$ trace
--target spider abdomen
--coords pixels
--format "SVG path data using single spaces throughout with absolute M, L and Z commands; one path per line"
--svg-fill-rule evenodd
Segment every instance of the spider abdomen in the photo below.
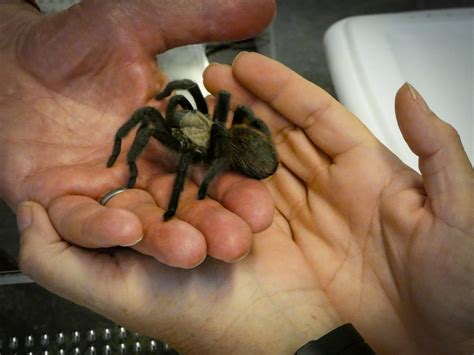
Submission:
M 230 144 L 231 162 L 231 169 L 239 172 L 249 177 L 257 179 L 263 179 L 275 173 L 279 163 L 277 152 L 270 138 L 261 132 L 254 129 L 250 129 L 244 126 L 233 126 L 228 132 Z

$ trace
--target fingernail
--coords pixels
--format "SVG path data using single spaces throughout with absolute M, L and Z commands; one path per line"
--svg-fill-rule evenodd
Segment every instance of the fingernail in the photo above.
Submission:
M 238 53 L 235 57 L 232 63 L 232 67 L 234 65 L 238 58 L 242 55 L 246 53 L 248 53 L 248 51 L 242 51 Z
M 419 106 L 423 111 L 427 112 L 431 111 L 430 110 L 426 102 L 421 95 L 411 84 L 407 82 L 406 84 L 409 90 L 410 94 L 412 98 Z
M 250 249 L 247 253 L 238 258 L 234 260 L 229 261 L 229 263 L 236 263 L 241 261 L 247 257 L 249 255 L 250 251 Z
M 125 245 L 120 245 L 124 247 L 129 247 L 133 246 L 137 244 L 143 239 L 144 235 L 141 235 L 137 240 L 129 244 Z
M 210 63 L 209 63 L 207 67 L 206 67 L 204 71 L 204 75 L 205 75 L 207 71 L 213 67 L 214 67 L 222 66 L 222 64 L 216 62 L 212 62 Z
M 32 203 L 28 201 L 29 202 L 22 202 L 17 208 L 16 214 L 17 218 L 17 222 L 18 228 L 21 234 L 25 229 L 26 229 L 30 227 L 33 221 Z

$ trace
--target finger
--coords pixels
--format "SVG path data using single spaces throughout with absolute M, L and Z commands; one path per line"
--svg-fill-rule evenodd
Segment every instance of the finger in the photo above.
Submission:
M 426 191 L 432 203 L 435 213 L 439 216 L 447 217 L 455 226 L 466 225 L 472 217 L 472 212 L 466 216 L 465 211 L 472 207 L 474 184 L 474 176 L 472 166 L 463 147 L 457 131 L 451 126 L 437 117 L 428 107 L 421 95 L 410 84 L 405 84 L 398 92 L 396 97 L 395 106 L 398 123 L 403 136 L 410 148 L 419 158 L 419 165 Z
M 250 249 L 252 240 L 252 233 L 247 223 L 236 214 L 228 210 L 217 201 L 210 198 L 199 200 L 196 198 L 198 190 L 196 185 L 188 179 L 180 196 L 178 208 L 174 219 L 181 219 L 194 227 L 204 235 L 207 246 L 207 254 L 217 259 L 228 262 L 232 262 L 238 260 L 247 255 Z M 166 209 L 169 203 L 175 175 L 166 175 L 155 179 L 149 186 L 149 190 L 160 207 Z
M 82 196 L 63 196 L 57 198 L 50 203 L 48 207 L 48 212 L 54 226 L 63 239 L 73 244 L 84 247 L 93 248 L 98 248 L 116 246 L 128 246 L 136 244 L 142 238 L 143 234 L 142 226 L 140 220 L 132 213 L 123 209 L 115 208 L 108 208 L 101 205 L 96 201 L 88 197 Z
M 344 153 L 361 144 L 378 144 L 375 138 L 361 122 L 326 92 L 312 83 L 306 80 L 280 63 L 256 53 L 241 53 L 234 61 L 232 68 L 234 76 L 239 83 L 292 123 L 303 129 L 310 139 L 329 156 L 334 159 L 340 154 Z
M 253 233 L 258 233 L 268 228 L 271 224 L 273 220 L 274 210 L 274 201 L 267 187 L 260 181 L 248 178 L 240 174 L 228 172 L 221 175 L 214 180 L 210 185 L 208 192 L 209 197 L 217 201 L 224 207 L 239 216 L 247 223 Z M 193 176 L 194 180 L 198 185 L 203 179 L 205 171 L 199 170 Z
M 127 266 L 136 265 L 137 261 L 131 259 L 125 250 L 120 250 L 120 255 L 116 258 L 108 253 L 101 253 L 76 247 L 63 240 L 52 224 L 45 209 L 39 204 L 32 202 L 26 202 L 19 205 L 17 212 L 17 219 L 20 232 L 20 240 L 19 263 L 20 269 L 33 280 L 47 289 L 79 304 L 85 306 L 110 317 L 116 315 L 118 310 L 123 310 L 124 316 L 130 307 L 126 294 L 133 294 L 138 300 L 141 296 L 139 287 L 133 283 L 133 274 Z M 139 266 L 134 271 L 140 270 Z
M 108 207 L 126 209 L 138 217 L 143 225 L 144 237 L 139 243 L 132 247 L 143 254 L 152 256 L 161 262 L 171 266 L 183 268 L 191 268 L 200 264 L 206 256 L 207 250 L 206 240 L 200 231 L 188 223 L 177 218 L 165 222 L 162 217 L 164 212 L 163 208 L 158 207 L 153 197 L 147 192 L 143 190 L 131 189 L 120 194 L 111 199 L 107 204 Z
M 237 81 L 232 72 L 232 67 L 225 65 L 220 65 L 214 63 L 207 68 L 204 74 L 205 85 L 210 92 L 216 95 L 220 89 L 224 89 L 232 93 L 232 105 L 235 110 L 238 103 L 251 106 L 256 115 L 264 120 L 267 124 L 272 132 L 274 142 L 278 149 L 280 161 L 296 175 L 306 183 L 310 183 L 315 181 L 315 177 L 322 171 L 326 170 L 331 161 L 329 157 L 318 148 L 311 140 L 303 130 L 274 110 L 265 102 L 245 88 Z

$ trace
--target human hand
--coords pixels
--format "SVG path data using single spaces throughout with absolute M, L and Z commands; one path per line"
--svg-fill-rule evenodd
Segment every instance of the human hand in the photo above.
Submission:
M 31 6 L 20 0 L 0 4 L 0 30 L 2 43 L 0 77 L 2 84 L 0 92 L 2 130 L 0 136 L 2 170 L 0 174 L 0 195 L 14 210 L 21 201 L 33 200 L 47 207 L 52 223 L 64 239 L 76 245 L 93 248 L 135 244 L 144 235 L 143 239 L 132 248 L 173 266 L 191 267 L 201 262 L 207 254 L 226 261 L 237 260 L 249 251 L 252 233 L 267 228 L 273 216 L 273 204 L 266 188 L 259 182 L 228 173 L 216 181 L 208 199 L 199 202 L 195 199 L 200 172 L 194 172 L 194 182 L 188 181 L 177 217 L 166 223 L 162 222 L 163 209 L 166 209 L 173 181 L 172 164 L 176 159 L 157 144 L 149 147 L 138 163 L 140 173 L 136 188 L 114 198 L 115 205 L 102 206 L 96 201 L 107 191 L 126 184 L 129 173 L 122 155 L 116 165 L 108 170 L 105 166 L 111 152 L 115 133 L 135 109 L 146 104 L 160 91 L 166 79 L 156 66 L 155 54 L 180 45 L 192 43 L 243 38 L 258 33 L 272 19 L 274 4 L 272 0 L 240 1 L 231 4 L 210 0 L 201 2 L 167 1 L 98 1 L 86 0 L 64 12 L 47 16 L 41 15 Z M 250 213 L 246 203 L 253 204 L 257 210 Z M 126 152 L 133 136 L 123 144 Z M 248 11 L 258 5 L 259 12 Z
M 247 258 L 230 265 L 209 259 L 193 270 L 172 269 L 126 248 L 107 253 L 77 248 L 62 240 L 39 205 L 23 205 L 18 214 L 22 230 L 20 261 L 24 272 L 50 290 L 87 307 L 127 327 L 168 342 L 184 353 L 290 353 L 311 339 L 316 339 L 344 322 L 353 322 L 377 353 L 465 353 L 472 348 L 472 297 L 472 223 L 469 218 L 472 189 L 472 169 L 453 131 L 428 111 L 423 111 L 404 86 L 397 96 L 397 111 L 401 128 L 411 148 L 420 155 L 422 170 L 439 167 L 447 179 L 435 181 L 430 173 L 424 179 L 404 165 L 375 139 L 359 121 L 326 93 L 276 62 L 254 54 L 243 54 L 236 59 L 233 68 L 213 64 L 206 72 L 206 85 L 213 93 L 222 87 L 232 92 L 237 103 L 250 104 L 273 130 L 282 163 L 276 174 L 267 181 L 276 200 L 277 214 L 271 227 L 255 236 L 253 248 Z M 445 195 L 433 193 L 439 198 L 455 200 L 448 211 L 430 195 L 444 183 Z M 30 207 L 34 218 L 32 226 L 24 224 Z M 420 128 L 429 135 L 421 137 L 416 135 Z M 431 156 L 430 149 L 438 151 L 438 155 Z
M 258 115 L 265 118 L 272 130 L 280 153 L 281 168 L 268 185 L 275 198 L 279 227 L 286 231 L 311 267 L 324 292 L 343 320 L 353 322 L 375 349 L 381 353 L 405 354 L 412 353 L 471 353 L 474 348 L 474 237 L 473 209 L 474 173 L 455 129 L 436 117 L 416 91 L 408 85 L 401 87 L 396 98 L 396 113 L 401 132 L 412 151 L 419 156 L 421 176 L 405 165 L 375 139 L 359 120 L 323 91 L 277 63 L 254 54 L 245 54 L 238 57 L 232 68 L 214 65 L 206 71 L 206 84 L 211 93 L 222 88 L 229 90 L 240 104 L 250 104 Z

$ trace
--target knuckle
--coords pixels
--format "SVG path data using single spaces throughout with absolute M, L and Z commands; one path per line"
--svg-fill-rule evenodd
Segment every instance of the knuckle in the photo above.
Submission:
M 449 123 L 441 120 L 441 130 L 444 135 L 450 140 L 456 141 L 460 141 L 461 139 L 459 133 L 456 128 Z

